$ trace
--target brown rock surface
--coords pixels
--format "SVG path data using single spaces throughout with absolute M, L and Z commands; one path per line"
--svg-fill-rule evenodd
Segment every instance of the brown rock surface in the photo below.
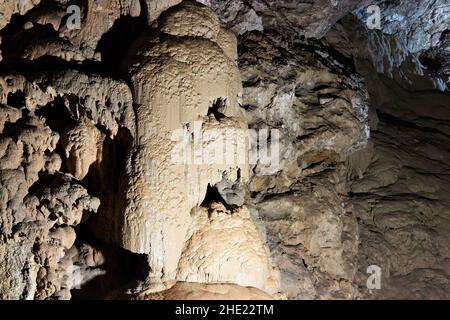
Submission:
M 449 196 L 449 97 L 450 43 L 447 0 L 400 1 L 301 0 L 145 0 L 88 0 L 75 3 L 65 0 L 0 0 L 0 279 L 0 299 L 59 299 L 82 298 L 166 299 L 347 299 L 450 298 Z M 381 267 L 381 289 L 368 289 L 368 266 Z M 367 5 L 380 6 L 380 28 L 369 29 Z M 72 29 L 69 6 L 80 5 L 80 24 Z

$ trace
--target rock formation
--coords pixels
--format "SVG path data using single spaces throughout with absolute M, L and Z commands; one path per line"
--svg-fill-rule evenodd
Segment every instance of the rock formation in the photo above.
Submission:
M 190 211 L 200 205 L 205 197 L 208 185 L 212 186 L 221 180 L 224 174 L 244 181 L 248 175 L 246 161 L 239 162 L 236 156 L 235 164 L 206 163 L 204 151 L 208 142 L 199 138 L 208 128 L 220 134 L 228 128 L 246 128 L 239 102 L 242 88 L 238 70 L 234 60 L 236 48 L 230 36 L 220 26 L 219 21 L 209 9 L 187 2 L 163 15 L 159 21 L 160 35 L 144 42 L 134 58 L 130 72 L 134 97 L 137 127 L 136 144 L 131 151 L 127 163 L 128 182 L 125 188 L 125 204 L 123 210 L 123 225 L 120 231 L 121 243 L 124 248 L 136 253 L 149 254 L 150 282 L 162 281 L 187 280 L 191 277 L 180 259 L 187 251 L 194 250 L 185 244 L 190 241 L 189 229 L 197 227 Z M 177 160 L 174 151 L 177 140 L 174 141 L 174 130 L 193 138 L 192 143 L 199 144 L 199 154 L 194 150 L 192 163 Z M 195 276 L 201 282 L 207 281 L 209 276 L 213 282 L 231 281 L 217 270 L 218 275 Z M 223 119 L 217 118 L 209 110 L 216 107 Z M 246 140 L 245 136 L 235 138 L 237 144 L 239 140 Z M 262 285 L 262 281 L 245 284 Z M 208 249 L 204 248 L 204 255 L 209 256 Z M 220 252 L 224 248 L 215 248 Z M 238 169 L 241 174 L 237 177 Z
M 180 0 L 168 1 L 150 0 L 42 1 L 0 0 L 0 240 L 0 299 L 68 299 L 73 298 L 158 299 L 351 299 L 450 298 L 450 258 L 448 194 L 450 53 L 449 6 L 446 0 L 394 1 Z M 380 271 L 380 287 L 369 286 L 371 267 Z
M 1 224 L 2 236 L 0 253 L 2 258 L 1 274 L 5 280 L 1 285 L 1 295 L 3 299 L 46 299 L 51 298 L 70 299 L 70 290 L 88 280 L 94 274 L 100 272 L 93 263 L 88 270 L 80 270 L 74 263 L 79 260 L 79 248 L 75 247 L 76 233 L 74 228 L 87 218 L 87 213 L 98 211 L 100 200 L 90 195 L 81 182 L 89 167 L 97 158 L 96 142 L 100 139 L 100 132 L 93 124 L 101 124 L 113 134 L 118 130 L 120 119 L 115 119 L 114 106 L 130 107 L 131 95 L 125 84 L 69 70 L 62 73 L 51 75 L 35 75 L 35 80 L 28 80 L 21 76 L 5 75 L 0 79 L 2 96 L 0 105 L 2 114 L 1 163 L 2 189 Z M 65 126 L 78 119 L 79 124 L 70 130 Z M 57 150 L 59 143 L 66 148 L 66 154 L 60 154 Z M 50 114 L 62 115 L 65 111 L 69 117 L 60 119 Z M 117 117 L 126 118 L 126 112 L 117 111 Z M 63 160 L 67 162 L 67 172 L 62 168 Z M 84 114 L 89 114 L 90 120 L 85 119 Z M 75 93 L 80 94 L 81 103 Z M 104 109 L 107 102 L 108 108 Z

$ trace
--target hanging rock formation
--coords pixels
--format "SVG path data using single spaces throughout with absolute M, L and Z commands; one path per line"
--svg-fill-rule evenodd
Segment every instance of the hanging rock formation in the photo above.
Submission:
M 0 293 L 1 299 L 47 299 L 51 298 L 70 299 L 70 290 L 102 272 L 93 264 L 85 269 L 75 266 L 75 262 L 81 260 L 78 248 L 74 246 L 76 235 L 74 228 L 85 219 L 88 212 L 97 212 L 101 200 L 90 195 L 80 182 L 97 155 L 95 150 L 86 153 L 85 147 L 92 147 L 99 132 L 92 123 L 98 123 L 110 128 L 110 135 L 116 132 L 120 121 L 114 116 L 126 118 L 125 113 L 114 115 L 114 106 L 120 105 L 126 108 L 131 98 L 130 92 L 121 90 L 122 83 L 70 71 L 52 75 L 38 75 L 32 81 L 16 76 L 3 76 L 0 81 L 2 124 L 1 153 L 2 199 L 0 224 L 2 235 L 0 254 L 3 262 L 0 270 L 3 280 Z M 59 143 L 66 146 L 73 171 L 64 172 L 61 167 L 63 162 L 62 156 L 56 151 Z M 77 120 L 84 121 L 84 126 L 68 131 L 66 143 L 59 139 L 65 130 L 61 123 Z M 70 115 L 73 110 L 72 115 L 65 119 L 55 119 L 50 113 L 66 113 Z M 78 93 L 83 101 L 74 101 L 78 97 L 73 93 Z M 90 120 L 85 119 L 81 114 L 89 114 Z M 108 110 L 103 109 L 107 98 Z

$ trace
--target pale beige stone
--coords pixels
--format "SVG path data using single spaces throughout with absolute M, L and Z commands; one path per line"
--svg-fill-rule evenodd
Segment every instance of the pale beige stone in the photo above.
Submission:
M 171 288 L 161 292 L 155 293 L 149 293 L 143 292 L 132 297 L 132 299 L 141 300 L 273 300 L 274 297 L 264 292 L 254 288 L 240 286 L 232 284 L 212 284 L 190 283 L 178 282 Z
M 200 205 L 206 194 L 208 184 L 213 185 L 220 181 L 225 171 L 237 178 L 237 170 L 241 168 L 241 179 L 245 180 L 248 175 L 248 160 L 240 164 L 196 164 L 180 165 L 171 157 L 176 144 L 173 140 L 174 133 L 184 129 L 188 132 L 198 134 L 210 128 L 221 130 L 237 128 L 245 130 L 246 126 L 239 104 L 242 88 L 239 72 L 234 61 L 228 57 L 214 38 L 202 37 L 188 37 L 194 33 L 200 36 L 208 34 L 209 26 L 217 28 L 217 19 L 213 19 L 212 13 L 204 14 L 206 9 L 200 5 L 187 2 L 170 11 L 163 19 L 170 22 L 166 29 L 178 38 L 162 36 L 145 45 L 132 61 L 136 61 L 130 70 L 136 106 L 137 139 L 131 155 L 133 162 L 128 162 L 127 171 L 129 175 L 124 211 L 124 221 L 121 233 L 123 246 L 130 251 L 148 254 L 153 282 L 175 280 L 177 272 L 177 267 L 192 223 L 191 210 Z M 207 116 L 209 108 L 220 100 L 224 102 L 218 111 L 224 116 L 224 120 L 218 120 L 212 115 Z M 179 16 L 187 16 L 192 23 L 179 25 L 175 22 Z M 193 6 L 199 10 L 192 10 Z

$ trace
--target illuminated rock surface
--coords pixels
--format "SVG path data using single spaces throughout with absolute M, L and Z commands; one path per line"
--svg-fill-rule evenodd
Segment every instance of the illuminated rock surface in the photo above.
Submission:
M 0 274 L 0 299 L 72 299 L 89 298 L 135 299 L 317 299 L 450 298 L 449 146 L 450 10 L 445 0 L 407 1 L 339 1 L 203 0 L 199 1 L 119 0 L 83 1 L 79 13 L 64 0 L 34 1 L 0 1 Z M 367 289 L 367 267 L 376 265 L 382 269 L 381 290 Z M 380 6 L 380 28 L 369 28 L 367 4 Z

